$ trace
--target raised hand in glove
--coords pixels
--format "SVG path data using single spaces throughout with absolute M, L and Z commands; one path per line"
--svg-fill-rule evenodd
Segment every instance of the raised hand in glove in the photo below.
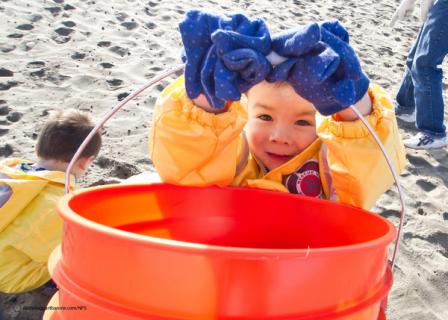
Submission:
M 184 45 L 183 59 L 185 64 L 184 75 L 185 73 L 185 84 L 187 93 L 190 98 L 193 99 L 199 96 L 203 91 L 201 83 L 200 71 L 204 61 L 212 45 L 211 34 L 219 28 L 220 21 L 226 18 L 225 16 L 208 13 L 197 10 L 192 10 L 187 12 L 185 18 L 179 25 L 182 41 Z
M 368 89 L 369 81 L 362 69 L 357 56 L 353 49 L 348 43 L 348 34 L 345 28 L 337 21 L 330 21 L 320 24 L 314 23 L 306 26 L 273 36 L 272 49 L 279 55 L 287 58 L 287 60 L 276 66 L 267 78 L 268 82 L 288 81 L 298 94 L 312 103 L 321 114 L 328 115 L 338 112 L 357 102 L 364 96 Z
M 270 52 L 270 36 L 264 21 L 259 19 L 251 20 L 241 14 L 219 17 L 214 16 L 205 18 L 203 16 L 208 14 L 196 10 L 193 14 L 188 13 L 186 18 L 180 25 L 181 32 L 186 54 L 186 64 L 185 73 L 187 94 L 193 99 L 203 92 L 208 101 L 214 108 L 222 109 L 227 101 L 231 100 L 235 101 L 240 99 L 242 93 L 246 92 L 249 88 L 265 79 L 271 69 L 271 65 L 265 56 Z M 204 29 L 210 32 L 208 41 L 203 41 Z M 216 27 L 214 23 L 210 24 L 210 18 L 213 22 L 217 21 L 217 28 L 212 30 L 211 26 Z M 200 43 L 201 48 L 192 48 L 196 43 Z

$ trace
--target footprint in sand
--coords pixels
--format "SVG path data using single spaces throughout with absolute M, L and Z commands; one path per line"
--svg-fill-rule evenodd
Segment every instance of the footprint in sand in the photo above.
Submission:
M 148 7 L 145 7 L 144 11 L 146 15 L 147 15 L 151 17 L 156 16 L 154 15 L 158 15 L 157 14 L 156 10 L 153 9 Z
M 156 28 L 157 25 L 155 23 L 149 22 L 145 24 L 146 27 L 151 30 L 155 28 Z
M 140 173 L 136 166 L 132 165 L 133 164 L 119 162 L 115 160 L 102 156 L 95 161 L 96 165 L 103 169 L 110 169 L 110 176 L 121 179 L 126 179 L 133 175 Z
M 86 54 L 77 52 L 75 52 L 75 53 L 71 55 L 71 58 L 74 60 L 81 60 L 85 58 Z
M 9 89 L 18 85 L 18 82 L 14 81 L 9 81 L 5 83 L 0 83 L 0 91 L 4 91 L 9 90 Z
M 129 49 L 118 46 L 114 46 L 109 49 L 109 50 L 114 53 L 122 57 L 127 56 L 125 55 L 130 55 Z
M 120 86 L 123 84 L 123 80 L 119 79 L 112 79 L 110 80 L 106 80 L 107 83 L 110 88 L 115 90 L 119 88 L 116 88 Z
M 31 24 L 22 24 L 18 26 L 15 28 L 21 30 L 25 31 L 28 31 L 33 29 L 35 27 Z
M 42 15 L 38 14 L 34 14 L 32 15 L 31 15 L 29 19 L 31 22 L 35 22 L 40 21 L 43 17 Z
M 146 74 L 145 75 L 146 78 L 150 79 L 154 77 L 157 73 L 165 69 L 161 68 L 163 67 L 158 66 L 154 66 L 150 68 L 150 71 L 153 71 Z
M 17 122 L 22 118 L 23 114 L 19 112 L 13 112 L 9 114 L 6 118 L 8 121 L 13 122 Z
M 41 78 L 45 76 L 46 72 L 46 70 L 45 69 L 42 69 L 38 70 L 30 72 L 30 76 L 34 78 Z
M 406 157 L 410 163 L 416 167 L 432 167 L 432 165 L 426 160 L 422 157 L 416 156 L 410 155 L 412 154 L 407 154 Z
M 5 68 L 0 68 L 0 77 L 11 77 L 15 74 L 12 71 Z
M 73 10 L 77 9 L 73 6 L 69 4 L 64 5 L 63 9 L 67 11 L 69 10 Z
M 76 23 L 72 21 L 65 21 L 61 23 L 63 24 L 63 25 L 69 28 L 71 28 L 77 25 L 76 24 Z
M 425 237 L 410 232 L 404 233 L 403 238 L 404 240 L 413 239 L 418 239 L 429 242 L 433 244 L 439 245 L 442 249 L 440 252 L 444 257 L 448 258 L 448 234 L 441 232 L 438 231 L 431 234 Z
M 11 110 L 12 109 L 8 107 L 6 103 L 6 101 L 2 100 L 0 100 L 0 116 L 4 116 L 8 115 Z
M 76 30 L 66 27 L 60 27 L 54 30 L 54 31 L 56 34 L 52 36 L 52 40 L 53 40 L 58 43 L 61 44 L 65 43 L 71 40 L 71 36 L 70 35 Z
M 421 179 L 418 179 L 416 182 L 417 185 L 426 192 L 429 192 L 433 190 L 438 186 L 436 185 L 430 181 L 425 180 Z
M 87 186 L 90 187 L 98 186 L 102 185 L 117 184 L 118 184 L 122 181 L 114 179 L 113 179 L 100 179 L 89 185 Z
M 117 100 L 120 101 L 124 100 L 130 93 L 126 92 L 122 93 L 121 93 L 117 96 Z
M 57 16 L 60 12 L 62 9 L 59 7 L 48 7 L 44 9 L 48 11 L 54 16 Z
M 121 22 L 123 22 L 129 17 L 128 14 L 127 14 L 123 12 L 120 12 L 116 14 L 116 19 L 120 21 Z
M 121 23 L 121 26 L 125 27 L 128 30 L 132 30 L 137 28 L 138 26 L 138 25 L 135 21 L 131 21 L 129 22 L 125 22 Z
M 52 36 L 52 40 L 59 44 L 63 44 L 68 42 L 72 39 L 71 38 L 70 36 L 65 36 L 55 35 L 57 36 Z
M 386 218 L 393 217 L 399 217 L 400 213 L 398 210 L 390 209 L 383 209 L 382 211 L 381 209 L 380 215 Z
M 12 155 L 13 153 L 14 152 L 12 147 L 8 144 L 4 145 L 5 146 L 0 147 L 0 156 L 3 157 L 8 157 Z
M 104 63 L 100 63 L 100 66 L 104 68 L 105 69 L 109 69 L 115 66 L 111 63 L 103 62 Z
M 11 44 L 2 44 L 4 43 L 0 44 L 0 51 L 4 53 L 7 53 L 13 51 L 15 48 L 16 50 L 16 46 Z
M 115 177 L 121 179 L 126 179 L 130 177 L 139 173 L 141 172 L 133 165 L 128 163 L 118 163 L 110 173 L 112 177 Z
M 97 165 L 101 168 L 106 169 L 104 168 L 109 168 L 113 167 L 113 166 L 116 162 L 115 160 L 111 159 L 108 158 L 104 156 L 99 156 L 95 162 L 96 166 Z
M 162 92 L 164 89 L 165 87 L 166 89 L 166 84 L 160 83 L 156 85 L 155 88 L 158 92 Z
M 110 41 L 101 41 L 97 43 L 97 46 L 100 47 L 110 47 L 111 43 Z
M 41 61 L 31 61 L 33 62 L 29 62 L 26 67 L 29 68 L 38 68 L 43 67 L 45 66 L 45 62 Z
M 9 131 L 9 129 L 1 128 L 0 129 L 0 137 L 8 133 Z
M 153 66 L 155 67 L 151 67 L 150 70 L 156 72 L 162 71 L 163 69 L 164 68 L 157 66 Z
M 19 33 L 13 33 L 15 34 L 11 34 L 7 35 L 8 38 L 12 38 L 16 39 L 24 37 L 23 36 L 23 34 Z
M 74 30 L 70 28 L 64 27 L 59 27 L 61 28 L 57 28 L 55 31 L 58 35 L 63 36 L 69 36 L 72 32 L 73 34 Z

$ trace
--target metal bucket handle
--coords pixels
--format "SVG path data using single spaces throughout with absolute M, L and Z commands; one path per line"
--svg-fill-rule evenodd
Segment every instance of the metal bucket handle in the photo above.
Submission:
M 154 78 L 144 85 L 129 95 L 121 102 L 111 110 L 104 115 L 102 119 L 98 122 L 77 150 L 70 162 L 67 168 L 65 176 L 65 192 L 67 195 L 70 191 L 70 176 L 73 169 L 74 165 L 79 158 L 86 147 L 93 137 L 114 114 L 129 102 L 146 90 L 162 80 L 174 74 L 183 70 L 183 65 L 180 65 L 172 69 L 162 73 Z M 398 175 L 394 168 L 390 159 L 384 147 L 379 138 L 368 122 L 358 110 L 352 104 L 351 108 L 366 127 L 373 137 L 381 150 L 386 160 L 397 186 L 401 207 L 400 218 L 397 235 L 395 242 L 391 263 L 392 270 L 394 269 L 396 256 L 398 251 L 398 247 L 406 210 L 402 188 L 400 184 Z

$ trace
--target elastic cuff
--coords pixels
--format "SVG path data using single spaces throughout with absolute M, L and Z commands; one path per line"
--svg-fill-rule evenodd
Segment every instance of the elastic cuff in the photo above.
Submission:
M 332 134 L 337 137 L 344 138 L 362 138 L 370 135 L 370 133 L 363 123 L 359 119 L 354 121 L 339 121 L 331 117 L 326 117 L 322 124 L 319 127 L 330 132 Z M 372 101 L 372 112 L 368 115 L 364 116 L 372 128 L 376 129 L 377 126 L 383 117 L 383 111 L 384 107 L 382 99 L 377 99 L 373 89 L 369 87 L 369 95 Z
M 212 127 L 218 129 L 224 128 L 236 122 L 236 120 L 242 109 L 240 102 L 230 102 L 226 103 L 227 111 L 222 113 L 216 114 L 208 112 L 197 106 L 189 98 L 185 92 L 178 96 L 179 102 L 177 105 L 179 107 L 177 111 L 181 113 L 185 117 L 190 120 L 197 122 L 203 126 L 208 127 Z

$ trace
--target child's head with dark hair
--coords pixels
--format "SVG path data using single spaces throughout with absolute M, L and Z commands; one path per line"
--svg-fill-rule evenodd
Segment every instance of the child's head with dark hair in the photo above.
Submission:
M 91 117 L 88 113 L 72 109 L 61 111 L 53 113 L 44 125 L 39 135 L 36 150 L 40 162 L 45 162 L 48 166 L 52 166 L 57 168 L 46 168 L 49 169 L 58 169 L 69 163 L 83 141 L 94 127 L 94 123 Z M 101 134 L 97 132 L 82 153 L 74 168 L 73 173 L 78 176 L 82 176 L 94 158 L 98 155 L 101 145 Z

